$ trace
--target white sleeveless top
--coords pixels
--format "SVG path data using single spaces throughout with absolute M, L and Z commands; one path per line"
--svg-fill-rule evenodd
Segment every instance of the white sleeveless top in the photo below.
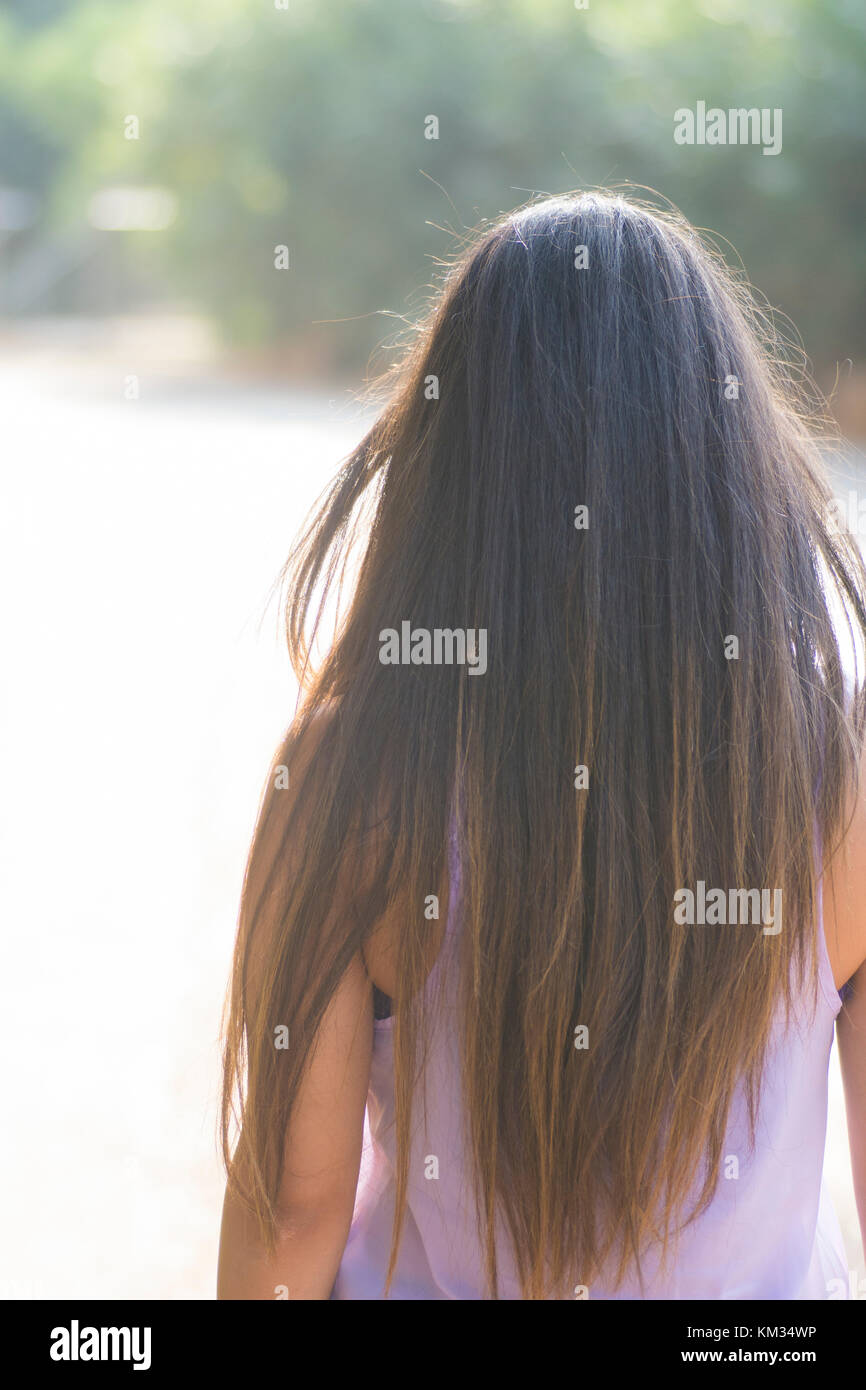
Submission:
M 815 996 L 800 1000 L 795 1020 L 786 1032 L 780 1019 L 771 1038 L 752 1153 L 749 1149 L 745 1108 L 739 1096 L 733 1107 L 724 1153 L 738 1158 L 738 1178 L 721 1178 L 710 1207 L 681 1233 L 675 1258 L 663 1273 L 651 1251 L 642 1263 L 643 1284 L 628 1280 L 615 1290 L 596 1280 L 588 1288 L 589 1299 L 796 1300 L 848 1296 L 847 1260 L 838 1223 L 822 1182 L 828 1091 L 828 1064 L 836 1017 L 841 1006 L 826 948 L 822 919 L 819 924 L 820 962 Z M 473 1188 L 464 1145 L 455 989 L 445 988 L 441 1012 L 436 1015 L 426 1065 L 426 1104 L 421 1093 L 414 1102 L 407 1213 L 391 1298 L 413 1300 L 486 1299 L 483 1249 L 477 1233 Z M 351 1230 L 331 1298 L 372 1301 L 383 1297 L 394 1207 L 395 1153 L 392 1019 L 376 1021 L 362 1167 Z M 455 936 L 460 866 L 452 843 L 449 920 L 435 973 L 455 966 Z M 506 1238 L 498 1242 L 500 1299 L 522 1298 Z

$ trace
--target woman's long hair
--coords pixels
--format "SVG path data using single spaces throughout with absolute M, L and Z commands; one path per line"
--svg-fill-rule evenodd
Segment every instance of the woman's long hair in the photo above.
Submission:
M 397 961 L 395 1071 L 398 1178 L 391 1279 L 405 1211 L 413 1104 L 428 1024 L 423 985 L 430 963 L 429 897 L 443 882 L 452 812 L 464 871 L 459 916 L 462 1094 L 490 1296 L 497 1297 L 497 1229 L 506 1229 L 525 1298 L 553 1297 L 608 1270 L 618 1282 L 651 1245 L 666 1252 L 682 1225 L 707 1207 L 717 1183 L 732 1098 L 742 1085 L 754 1123 L 771 1024 L 816 975 L 818 843 L 829 853 L 843 834 L 862 733 L 861 703 L 847 690 L 834 603 L 859 642 L 866 630 L 866 578 L 855 544 L 829 520 L 830 495 L 798 391 L 744 285 L 679 217 L 612 196 L 586 193 L 533 203 L 489 228 L 451 266 L 433 313 L 403 362 L 387 407 L 347 462 L 289 559 L 288 640 L 305 699 L 275 763 L 288 765 L 324 710 L 291 815 L 283 816 L 272 776 L 252 848 L 269 870 L 254 894 L 247 876 L 228 1012 L 222 1136 L 231 1179 L 272 1239 L 285 1130 L 317 1027 L 341 976 L 377 921 L 402 904 Z M 781 931 L 754 922 L 689 927 L 675 920 L 675 894 L 702 881 L 709 889 L 783 891 Z M 382 664 L 382 632 L 411 628 L 486 631 L 486 672 L 455 664 Z M 350 553 L 361 555 L 335 639 L 313 673 L 310 640 Z M 350 916 L 335 911 L 336 867 L 352 864 L 357 893 Z M 269 915 L 256 992 L 249 989 L 250 946 L 263 913 Z M 303 806 L 303 841 L 291 881 L 281 870 Z M 273 1048 L 276 1022 L 290 1024 L 292 1047 Z M 245 1161 L 230 1152 L 238 1121 Z

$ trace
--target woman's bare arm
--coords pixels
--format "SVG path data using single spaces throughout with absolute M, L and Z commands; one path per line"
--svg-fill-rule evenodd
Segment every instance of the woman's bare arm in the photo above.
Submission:
M 823 891 L 825 935 L 837 989 L 848 983 L 845 1000 L 837 1021 L 837 1037 L 843 1081 L 856 1202 L 863 1240 L 866 1247 L 866 759 L 864 755 L 853 818 L 844 842 L 825 870 Z
M 372 1043 L 372 988 L 362 960 L 357 957 L 344 977 L 325 1014 L 316 1039 L 312 1059 L 294 1107 L 286 1143 L 286 1156 L 279 1198 L 281 1222 L 275 1254 L 268 1257 L 259 1239 L 255 1223 L 227 1192 L 225 1197 L 221 1232 L 217 1296 L 221 1299 L 329 1299 L 351 1224 L 359 1168 Z
M 275 1254 L 269 1257 L 260 1239 L 255 1221 L 227 1188 L 223 1209 L 217 1289 L 219 1299 L 329 1299 L 350 1227 L 359 1172 L 373 1036 L 372 985 L 360 950 L 348 967 L 325 1012 L 310 1051 L 285 1138 L 283 1168 L 276 1203 L 279 1221 Z M 313 765 L 329 716 L 321 715 L 293 750 L 291 784 L 272 804 L 272 812 L 257 833 L 248 870 L 250 900 L 280 901 L 261 892 L 276 859 L 280 873 L 288 878 L 296 873 L 304 853 L 304 815 L 297 815 L 290 843 L 284 845 L 283 834 L 295 802 L 294 788 L 304 785 L 303 774 Z M 341 918 L 353 911 L 364 867 L 356 863 L 335 867 L 336 883 L 331 912 Z M 256 991 L 275 923 L 263 909 L 251 945 L 248 978 L 250 992 Z M 287 1019 L 290 1048 L 292 1023 Z
M 862 965 L 853 978 L 849 992 L 837 1023 L 837 1036 L 843 1081 L 856 1202 L 864 1248 L 866 1248 L 866 965 Z

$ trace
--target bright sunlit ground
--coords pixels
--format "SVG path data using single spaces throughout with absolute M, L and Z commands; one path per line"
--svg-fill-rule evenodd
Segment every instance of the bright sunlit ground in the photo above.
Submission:
M 337 464 L 362 433 L 362 416 L 343 391 L 319 396 L 269 393 L 198 381 L 178 389 L 132 357 L 82 365 L 78 354 L 17 345 L 0 358 L 4 450 L 0 550 L 7 671 L 0 698 L 3 781 L 0 900 L 5 921 L 2 999 L 7 1065 L 2 1297 L 212 1297 L 222 1189 L 215 1142 L 219 1020 L 244 862 L 261 784 L 277 739 L 291 716 L 294 695 L 270 591 L 299 522 Z M 827 1167 L 852 1266 L 864 1274 L 855 1217 L 838 1071 L 834 1061 Z M 123 400 L 124 377 L 140 370 L 140 399 Z

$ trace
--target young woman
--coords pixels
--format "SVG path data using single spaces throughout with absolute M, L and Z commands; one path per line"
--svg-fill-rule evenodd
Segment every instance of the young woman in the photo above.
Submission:
M 619 198 L 590 194 L 536 202 L 490 228 L 457 262 L 380 418 L 346 464 L 292 556 L 288 638 L 304 698 L 274 763 L 249 858 L 228 1012 L 222 1129 L 228 1169 L 219 1274 L 220 1297 L 316 1299 L 825 1298 L 848 1286 L 847 1261 L 822 1186 L 829 1048 L 838 1026 L 861 1220 L 866 1211 L 866 794 L 859 772 L 864 708 L 853 664 L 866 633 L 866 575 L 853 542 L 834 524 L 815 446 L 749 297 L 687 225 Z M 312 638 L 351 560 L 352 583 L 334 640 L 313 673 Z

